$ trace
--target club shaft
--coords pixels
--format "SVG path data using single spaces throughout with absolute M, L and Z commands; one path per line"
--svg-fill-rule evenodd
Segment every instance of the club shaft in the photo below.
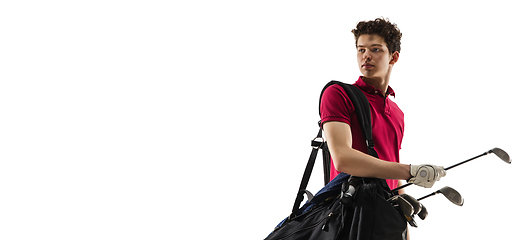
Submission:
M 456 164 L 448 167 L 443 169 L 448 170 L 450 169 L 458 166 L 473 160 L 486 155 L 492 152 L 493 151 L 489 151 L 475 157 L 469 159 Z M 403 185 L 392 190 L 392 192 L 394 192 L 409 186 L 413 184 L 412 183 L 408 183 L 404 185 Z M 425 198 L 424 196 L 422 199 Z
M 392 192 L 394 192 L 409 186 L 413 184 L 412 183 L 408 183 L 404 185 L 403 185 L 392 190 Z
M 490 151 L 488 152 L 486 152 L 480 155 L 464 161 L 448 167 L 444 169 L 447 170 L 448 170 L 455 167 L 463 164 L 473 160 L 480 157 L 484 156 L 490 153 Z
M 438 192 L 437 190 L 436 192 L 434 192 L 430 194 L 417 199 L 417 201 L 420 201 L 426 198 L 436 195 Z

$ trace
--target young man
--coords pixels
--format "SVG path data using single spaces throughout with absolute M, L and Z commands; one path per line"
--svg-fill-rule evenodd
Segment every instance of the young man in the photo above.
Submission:
M 399 59 L 401 32 L 395 25 L 381 18 L 372 21 L 360 22 L 352 31 L 355 35 L 358 65 L 362 74 L 354 85 L 362 90 L 370 104 L 374 144 L 380 159 L 375 158 L 367 154 L 367 147 L 352 103 L 343 89 L 337 85 L 333 85 L 327 88 L 322 97 L 321 106 L 321 120 L 332 158 L 331 165 L 331 180 L 341 171 L 359 177 L 372 177 L 386 179 L 390 188 L 394 189 L 399 185 L 398 180 L 406 180 L 420 186 L 429 188 L 445 174 L 444 168 L 430 164 L 416 165 L 400 164 L 399 154 L 404 130 L 403 113 L 395 103 L 388 98 L 388 96 L 395 96 L 393 89 L 388 86 L 392 69 Z

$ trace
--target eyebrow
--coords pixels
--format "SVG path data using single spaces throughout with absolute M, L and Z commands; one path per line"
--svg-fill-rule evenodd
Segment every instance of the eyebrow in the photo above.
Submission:
M 372 44 L 371 47 L 376 46 L 381 46 L 381 47 L 384 45 L 378 44 Z M 359 45 L 356 47 L 365 47 L 363 45 Z

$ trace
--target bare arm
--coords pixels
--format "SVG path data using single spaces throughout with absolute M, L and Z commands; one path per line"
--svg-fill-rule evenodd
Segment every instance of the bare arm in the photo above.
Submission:
M 323 126 L 325 135 L 334 164 L 336 169 L 341 172 L 360 177 L 370 177 L 388 179 L 398 179 L 405 180 L 411 178 L 409 165 L 381 160 L 359 151 L 352 148 L 352 137 L 350 127 L 348 124 L 341 122 L 326 122 Z

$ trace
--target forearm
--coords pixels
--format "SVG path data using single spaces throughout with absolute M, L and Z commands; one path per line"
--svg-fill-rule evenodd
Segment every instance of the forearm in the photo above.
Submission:
M 323 125 L 325 135 L 333 161 L 336 170 L 355 176 L 362 177 L 370 177 L 388 179 L 399 179 L 406 180 L 411 178 L 409 165 L 385 161 L 374 157 L 352 148 L 353 142 L 350 127 L 347 123 L 339 122 L 328 122 Z
M 386 161 L 376 158 L 352 148 L 346 148 L 342 149 L 337 149 L 338 151 L 331 153 L 335 166 L 338 171 L 348 173 L 348 174 L 360 177 L 370 177 L 388 179 L 397 179 L 406 180 L 411 178 L 409 165 Z

